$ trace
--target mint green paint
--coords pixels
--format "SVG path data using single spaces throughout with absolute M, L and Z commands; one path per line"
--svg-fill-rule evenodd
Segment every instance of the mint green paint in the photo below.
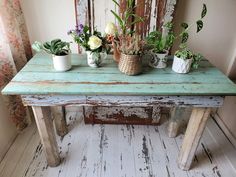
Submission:
M 199 69 L 188 74 L 178 74 L 173 72 L 170 66 L 165 69 L 152 69 L 147 67 L 144 69 L 144 73 L 138 76 L 127 76 L 119 72 L 116 65 L 110 57 L 106 60 L 103 67 L 97 69 L 88 67 L 86 63 L 86 57 L 83 55 L 72 55 L 72 61 L 73 69 L 67 72 L 55 72 L 52 66 L 52 60 L 49 55 L 40 53 L 35 56 L 14 78 L 2 91 L 3 94 L 27 95 L 38 94 L 46 95 L 47 94 L 72 95 L 214 95 L 212 96 L 221 95 L 236 95 L 236 85 L 231 82 L 227 77 L 214 67 L 208 61 L 203 61 Z

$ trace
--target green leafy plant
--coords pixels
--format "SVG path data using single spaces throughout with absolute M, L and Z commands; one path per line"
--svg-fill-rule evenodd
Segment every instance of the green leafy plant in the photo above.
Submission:
M 55 39 L 50 42 L 40 43 L 42 42 L 35 41 L 33 45 L 32 46 L 32 47 L 36 52 L 45 51 L 46 53 L 55 55 L 60 56 L 68 55 L 70 52 L 70 44 L 69 42 L 65 42 L 60 39 Z
M 197 34 L 198 33 L 202 30 L 204 25 L 203 21 L 202 21 L 205 16 L 206 16 L 207 12 L 207 8 L 206 4 L 203 4 L 203 6 L 201 14 L 201 18 L 196 21 L 197 22 L 190 24 L 192 25 L 189 25 L 186 23 L 185 22 L 181 24 L 181 26 L 183 29 L 181 33 L 180 32 L 181 39 L 182 37 L 181 42 L 182 44 L 187 42 L 188 41 L 189 35 L 188 31 L 192 26 L 196 24 L 197 29 L 196 30 Z
M 202 30 L 204 25 L 203 20 L 207 13 L 207 8 L 206 4 L 203 4 L 203 6 L 200 19 L 198 20 L 194 23 L 190 25 L 189 25 L 186 23 L 182 23 L 181 26 L 183 30 L 182 31 L 179 36 L 180 38 L 181 36 L 180 50 L 177 50 L 175 53 L 176 56 L 180 58 L 185 60 L 193 58 L 192 68 L 196 69 L 199 67 L 199 63 L 203 57 L 201 54 L 197 53 L 195 53 L 188 48 L 187 46 L 187 42 L 189 38 L 189 34 L 188 31 L 192 26 L 196 25 L 196 33 L 198 33 Z
M 134 30 L 132 30 L 133 27 L 136 23 L 143 22 L 143 18 L 135 14 L 135 11 L 136 5 L 134 5 L 135 1 L 133 0 L 127 0 L 126 8 L 123 16 L 119 16 L 117 13 L 112 10 L 111 11 L 111 12 L 115 17 L 117 20 L 121 30 L 122 34 L 122 35 L 133 34 L 134 32 Z M 120 4 L 115 0 L 112 0 L 115 4 L 116 5 L 120 8 L 121 8 Z
M 164 30 L 168 31 L 168 32 L 164 37 L 160 31 L 153 31 L 147 36 L 146 41 L 148 48 L 152 49 L 154 53 L 166 53 L 172 46 L 174 42 L 175 38 L 175 36 L 172 30 L 173 26 L 170 22 L 165 25 L 164 26 Z

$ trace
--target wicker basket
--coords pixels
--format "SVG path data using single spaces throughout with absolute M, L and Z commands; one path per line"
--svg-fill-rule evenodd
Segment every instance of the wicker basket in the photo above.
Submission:
M 137 75 L 141 73 L 142 71 L 142 64 L 141 57 L 138 55 L 129 55 L 121 54 L 121 55 L 118 67 L 119 67 L 119 70 L 123 73 L 127 75 Z

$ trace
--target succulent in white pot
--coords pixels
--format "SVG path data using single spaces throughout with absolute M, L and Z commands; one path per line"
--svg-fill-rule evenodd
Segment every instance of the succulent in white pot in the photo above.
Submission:
M 44 51 L 47 53 L 52 55 L 54 69 L 57 71 L 61 71 L 62 72 L 71 69 L 71 61 L 70 52 L 71 54 L 70 48 L 70 44 L 69 42 L 65 42 L 60 39 L 55 39 L 50 42 L 41 43 L 37 41 L 32 45 L 32 48 L 37 52 Z
M 173 34 L 172 27 L 173 27 L 172 23 L 168 22 L 163 26 L 163 30 L 162 32 L 158 31 L 154 31 L 149 34 L 146 39 L 147 46 L 151 51 L 152 57 L 149 62 L 149 65 L 154 68 L 166 68 L 167 66 L 167 57 L 169 49 L 171 48 L 175 39 L 174 32 Z
M 172 70 L 178 73 L 187 73 L 189 72 L 191 68 L 196 69 L 197 69 L 202 58 L 203 58 L 201 54 L 195 54 L 191 51 L 185 47 L 186 48 L 182 48 L 182 50 L 176 51 L 174 57 L 172 68 Z

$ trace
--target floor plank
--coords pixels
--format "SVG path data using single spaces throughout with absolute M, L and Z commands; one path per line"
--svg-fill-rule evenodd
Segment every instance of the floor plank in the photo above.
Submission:
M 57 137 L 62 162 L 60 166 L 53 168 L 48 167 L 46 161 L 36 128 L 34 124 L 21 134 L 19 135 L 0 165 L 0 176 L 3 177 L 94 177 L 109 177 L 113 176 L 118 177 L 231 177 L 236 176 L 235 164 L 231 164 L 236 161 L 236 152 L 234 147 L 229 142 L 214 121 L 210 119 L 204 132 L 203 137 L 197 151 L 192 170 L 188 172 L 178 169 L 176 160 L 183 138 L 183 134 L 174 139 L 167 136 L 167 123 L 164 119 L 162 126 L 149 126 L 117 125 L 84 125 L 81 109 L 77 112 L 68 112 L 67 117 L 69 125 L 69 132 L 63 139 Z

